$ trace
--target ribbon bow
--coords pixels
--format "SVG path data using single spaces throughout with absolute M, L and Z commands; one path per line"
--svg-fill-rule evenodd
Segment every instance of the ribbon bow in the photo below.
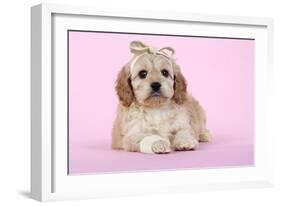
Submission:
M 134 54 L 135 54 L 139 55 L 143 53 L 147 53 L 157 55 L 162 55 L 170 59 L 172 57 L 175 52 L 173 48 L 169 47 L 163 47 L 159 49 L 152 47 L 146 45 L 140 41 L 132 41 L 130 44 L 130 51 Z M 169 54 L 164 51 L 166 50 L 172 52 Z
M 146 54 L 148 54 L 161 55 L 165 57 L 169 60 L 171 60 L 173 55 L 175 52 L 173 48 L 169 47 L 163 47 L 159 49 L 152 47 L 146 45 L 140 41 L 132 41 L 130 44 L 130 50 L 135 56 L 131 62 L 130 71 L 131 69 L 131 75 L 135 64 L 140 57 Z M 168 51 L 169 53 L 166 52 Z

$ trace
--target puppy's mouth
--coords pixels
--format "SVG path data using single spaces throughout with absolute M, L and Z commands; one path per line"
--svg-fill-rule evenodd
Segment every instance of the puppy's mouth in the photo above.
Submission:
M 150 100 L 154 101 L 155 99 L 155 101 L 164 100 L 168 98 L 166 97 L 162 94 L 162 93 L 158 91 L 159 92 L 151 92 L 151 93 L 147 98 L 146 100 Z
M 144 105 L 152 107 L 156 107 L 162 104 L 166 103 L 168 98 L 159 91 L 156 92 L 152 91 L 148 97 L 144 100 Z
M 150 96 L 151 97 L 161 97 L 162 96 L 160 92 L 152 92 Z

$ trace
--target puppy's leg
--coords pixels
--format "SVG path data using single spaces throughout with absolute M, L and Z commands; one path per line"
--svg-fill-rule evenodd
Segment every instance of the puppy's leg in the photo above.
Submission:
M 143 138 L 140 143 L 140 152 L 147 153 L 151 153 L 151 154 L 155 153 L 156 154 L 163 154 L 168 153 L 172 150 L 170 148 L 170 144 L 169 140 L 162 137 L 158 135 L 151 135 Z
M 123 139 L 123 147 L 126 151 L 135 152 L 149 153 L 154 154 L 152 153 L 159 154 L 163 154 L 168 153 L 172 150 L 170 148 L 170 144 L 169 140 L 162 137 L 158 135 L 148 135 L 144 136 L 135 134 L 137 135 L 127 136 Z
M 190 94 L 186 103 L 187 109 L 189 111 L 190 115 L 190 125 L 195 133 L 196 138 L 201 142 L 207 142 L 211 140 L 211 136 L 210 132 L 206 128 L 206 114 L 204 110 L 197 100 L 195 100 Z
M 194 136 L 190 130 L 186 129 L 182 129 L 176 133 L 174 138 L 172 142 L 172 146 L 174 150 L 178 151 L 191 150 L 196 149 L 199 143 L 197 139 Z

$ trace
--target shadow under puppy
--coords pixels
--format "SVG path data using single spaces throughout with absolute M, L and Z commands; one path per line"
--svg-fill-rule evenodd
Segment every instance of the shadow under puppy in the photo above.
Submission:
M 172 58 L 174 51 L 171 47 L 165 47 L 158 49 L 148 46 L 139 41 L 134 41 L 130 43 L 130 50 L 134 55 L 130 61 L 124 66 L 118 75 L 116 85 L 116 89 L 119 101 L 118 109 L 112 132 L 112 149 L 123 149 L 127 151 L 148 153 L 163 154 L 171 152 L 172 150 L 177 151 L 191 150 L 196 149 L 200 141 L 205 142 L 210 140 L 211 136 L 209 132 L 206 128 L 206 119 L 204 111 L 198 102 L 186 91 L 187 85 L 184 76 L 182 75 L 179 67 Z

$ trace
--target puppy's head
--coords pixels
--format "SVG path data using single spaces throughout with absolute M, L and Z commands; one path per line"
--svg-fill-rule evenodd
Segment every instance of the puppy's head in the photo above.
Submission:
M 124 106 L 130 106 L 133 101 L 136 101 L 140 104 L 147 106 L 158 106 L 174 100 L 177 104 L 183 104 L 186 98 L 186 82 L 178 67 L 167 52 L 175 53 L 172 48 L 166 47 L 159 50 L 147 46 L 141 42 L 137 41 L 133 41 L 130 45 L 131 51 L 135 55 L 128 64 L 124 66 L 118 76 L 116 88 L 119 99 Z

